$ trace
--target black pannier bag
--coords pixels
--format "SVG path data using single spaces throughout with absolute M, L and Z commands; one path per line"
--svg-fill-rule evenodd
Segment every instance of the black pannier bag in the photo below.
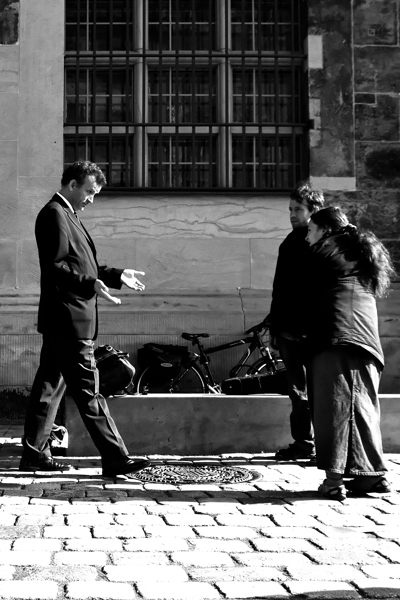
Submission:
M 138 351 L 138 363 L 142 370 L 147 367 L 151 368 L 153 382 L 158 383 L 165 382 L 173 378 L 178 374 L 182 364 L 189 358 L 189 352 L 187 346 L 175 345 L 170 344 L 146 343 Z
M 129 354 L 115 348 L 109 345 L 100 345 L 95 349 L 94 354 L 99 374 L 99 391 L 103 396 L 122 395 L 130 392 L 133 386 L 133 381 L 135 373 L 135 367 L 128 361 Z
M 273 394 L 286 395 L 288 394 L 288 389 L 286 369 L 281 369 L 272 374 L 267 373 L 263 374 L 247 375 L 247 376 L 231 378 L 224 380 L 221 384 L 222 393 L 229 395 Z

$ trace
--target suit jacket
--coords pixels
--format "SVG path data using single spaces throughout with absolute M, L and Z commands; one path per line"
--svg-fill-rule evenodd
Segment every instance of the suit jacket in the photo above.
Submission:
M 119 278 L 124 270 L 98 266 L 95 246 L 87 231 L 57 193 L 40 211 L 36 219 L 35 233 L 38 249 L 41 274 L 40 283 L 41 291 L 38 318 L 38 331 L 43 334 L 78 339 L 96 339 L 98 330 L 97 295 L 94 290 L 95 279 L 100 279 L 109 287 L 119 289 L 123 286 Z

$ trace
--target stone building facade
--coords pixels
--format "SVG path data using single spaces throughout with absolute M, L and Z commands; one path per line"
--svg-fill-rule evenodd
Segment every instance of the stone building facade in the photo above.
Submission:
M 180 331 L 210 331 L 212 344 L 232 339 L 267 315 L 278 247 L 290 230 L 287 193 L 230 193 L 228 188 L 222 193 L 152 193 L 102 194 L 82 217 L 98 248 L 100 260 L 114 266 L 132 266 L 145 272 L 146 292 L 142 295 L 122 294 L 123 304 L 115 309 L 102 304 L 100 343 L 109 342 L 129 352 L 134 361 L 137 347 L 147 340 L 180 343 Z M 305 40 L 309 94 L 309 174 L 315 186 L 323 190 L 328 201 L 342 205 L 355 223 L 373 230 L 389 247 L 398 266 L 400 261 L 399 191 L 400 173 L 399 102 L 400 79 L 399 0 L 308 0 L 308 34 Z M 63 163 L 64 59 L 64 0 L 0 0 L 0 175 L 1 179 L 0 262 L 0 387 L 29 387 L 37 364 L 40 338 L 36 332 L 39 270 L 33 228 L 37 212 L 59 186 Z M 398 392 L 397 349 L 400 333 L 397 283 L 389 298 L 379 303 L 382 339 L 388 362 L 381 390 Z M 216 371 L 225 376 L 233 355 L 215 359 Z

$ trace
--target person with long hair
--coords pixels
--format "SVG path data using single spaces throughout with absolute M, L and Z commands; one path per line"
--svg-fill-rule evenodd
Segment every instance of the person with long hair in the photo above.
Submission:
M 341 501 L 346 498 L 346 491 L 361 493 L 390 491 L 390 485 L 385 476 L 387 469 L 383 457 L 378 390 L 381 373 L 384 366 L 384 357 L 379 337 L 376 298 L 384 296 L 388 290 L 394 271 L 389 252 L 371 231 L 361 231 L 350 223 L 344 212 L 338 207 L 329 206 L 311 215 L 307 238 L 310 245 L 307 341 L 309 356 L 308 374 L 309 398 L 312 409 L 315 436 L 317 467 L 326 471 L 326 478 L 318 489 L 322 496 Z

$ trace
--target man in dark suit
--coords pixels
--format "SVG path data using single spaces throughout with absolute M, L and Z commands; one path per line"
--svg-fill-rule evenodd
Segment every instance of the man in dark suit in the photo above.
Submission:
M 57 471 L 70 469 L 71 465 L 55 461 L 50 452 L 49 437 L 61 399 L 65 391 L 75 402 L 89 433 L 101 456 L 103 476 L 113 476 L 135 472 L 148 465 L 149 461 L 130 458 L 123 441 L 109 412 L 105 399 L 99 393 L 98 373 L 94 356 L 94 344 L 98 331 L 97 296 L 119 305 L 121 300 L 109 294 L 109 287 L 120 289 L 123 284 L 135 290 L 144 290 L 144 285 L 136 278 L 136 274 L 145 274 L 134 270 L 100 267 L 97 262 L 95 246 L 89 234 L 79 219 L 77 213 L 91 203 L 106 181 L 102 171 L 93 163 L 86 161 L 78 161 L 69 166 L 63 173 L 60 190 L 40 211 L 36 221 L 35 232 L 38 249 L 41 274 L 40 281 L 41 290 L 38 319 L 38 330 L 43 336 L 40 364 L 33 385 L 26 416 L 23 443 L 23 452 L 19 469 L 25 471 Z

